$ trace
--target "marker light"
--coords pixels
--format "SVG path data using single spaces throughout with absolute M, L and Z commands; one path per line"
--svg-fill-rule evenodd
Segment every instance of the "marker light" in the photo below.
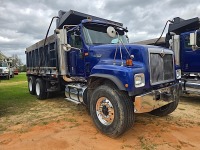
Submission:
M 126 65 L 129 66 L 133 66 L 133 64 L 132 59 L 127 59 L 126 61 Z

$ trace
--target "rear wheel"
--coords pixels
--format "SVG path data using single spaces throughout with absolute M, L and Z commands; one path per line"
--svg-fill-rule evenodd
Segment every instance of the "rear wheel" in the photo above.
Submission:
M 29 93 L 33 95 L 35 95 L 35 90 L 36 86 L 35 88 L 36 84 L 36 78 L 33 76 L 29 76 L 28 79 L 28 83 Z
M 46 90 L 45 86 L 46 88 L 45 84 L 44 80 L 43 80 L 39 78 L 37 79 L 36 80 L 36 95 L 38 99 L 42 100 L 47 98 L 47 94 Z
M 130 128 L 131 128 L 134 122 L 134 108 L 133 103 L 128 95 L 124 92 L 118 91 L 115 87 L 106 85 L 102 85 L 95 89 L 93 93 L 92 94 L 90 104 L 90 112 L 94 123 L 100 131 L 108 136 L 112 137 L 116 137 L 120 135 Z

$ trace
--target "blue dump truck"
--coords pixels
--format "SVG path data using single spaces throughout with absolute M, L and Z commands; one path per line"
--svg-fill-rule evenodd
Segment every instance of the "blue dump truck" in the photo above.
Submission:
M 136 113 L 148 113 L 158 116 L 164 116 L 170 114 L 176 109 L 179 102 L 179 85 L 177 81 L 178 76 L 174 63 L 174 54 L 172 50 L 154 46 L 129 44 L 127 35 L 128 29 L 124 28 L 122 23 L 116 22 L 71 10 L 67 12 L 60 10 L 58 16 L 52 18 L 50 26 L 55 18 L 56 20 L 56 28 L 53 35 L 48 37 L 48 31 L 44 40 L 42 40 L 31 46 L 26 49 L 27 72 L 28 86 L 30 94 L 35 94 L 39 100 L 46 99 L 49 92 L 65 91 L 66 100 L 79 104 L 84 104 L 92 118 L 95 125 L 100 131 L 110 137 L 117 137 L 132 127 L 134 123 Z
M 183 93 L 195 93 L 200 94 L 200 29 L 199 31 L 200 25 L 200 20 L 198 17 L 189 19 L 186 20 L 179 17 L 177 17 L 170 21 L 169 19 L 170 25 L 169 23 L 168 31 L 165 38 L 153 39 L 150 40 L 137 42 L 137 44 L 143 44 L 161 46 L 165 48 L 168 48 L 173 50 L 175 55 L 175 62 L 177 69 L 178 74 L 181 74 L 182 89 Z

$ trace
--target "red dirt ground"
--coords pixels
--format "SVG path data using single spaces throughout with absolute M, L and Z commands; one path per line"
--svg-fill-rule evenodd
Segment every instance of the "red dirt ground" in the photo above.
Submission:
M 175 112 L 168 116 L 160 118 L 147 114 L 136 114 L 136 120 L 134 126 L 127 132 L 120 137 L 116 139 L 109 138 L 98 131 L 93 124 L 90 117 L 83 106 L 80 106 L 67 102 L 60 98 L 55 100 L 39 101 L 33 107 L 22 114 L 18 114 L 7 116 L 3 116 L 0 120 L 1 129 L 0 132 L 0 150 L 28 150 L 55 150 L 59 149 L 86 150 L 98 150 L 105 149 L 109 150 L 128 149 L 139 149 L 151 150 L 156 149 L 169 150 L 191 150 L 195 150 L 199 149 L 200 145 L 200 97 L 192 95 L 190 96 L 182 97 L 179 105 Z

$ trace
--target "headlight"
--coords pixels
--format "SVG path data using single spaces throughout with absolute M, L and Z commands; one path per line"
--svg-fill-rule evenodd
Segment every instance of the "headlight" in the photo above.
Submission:
M 181 69 L 177 69 L 176 72 L 176 79 L 181 79 Z
M 145 85 L 145 77 L 143 73 L 139 73 L 141 74 L 136 74 L 134 75 L 135 87 L 141 87 Z

